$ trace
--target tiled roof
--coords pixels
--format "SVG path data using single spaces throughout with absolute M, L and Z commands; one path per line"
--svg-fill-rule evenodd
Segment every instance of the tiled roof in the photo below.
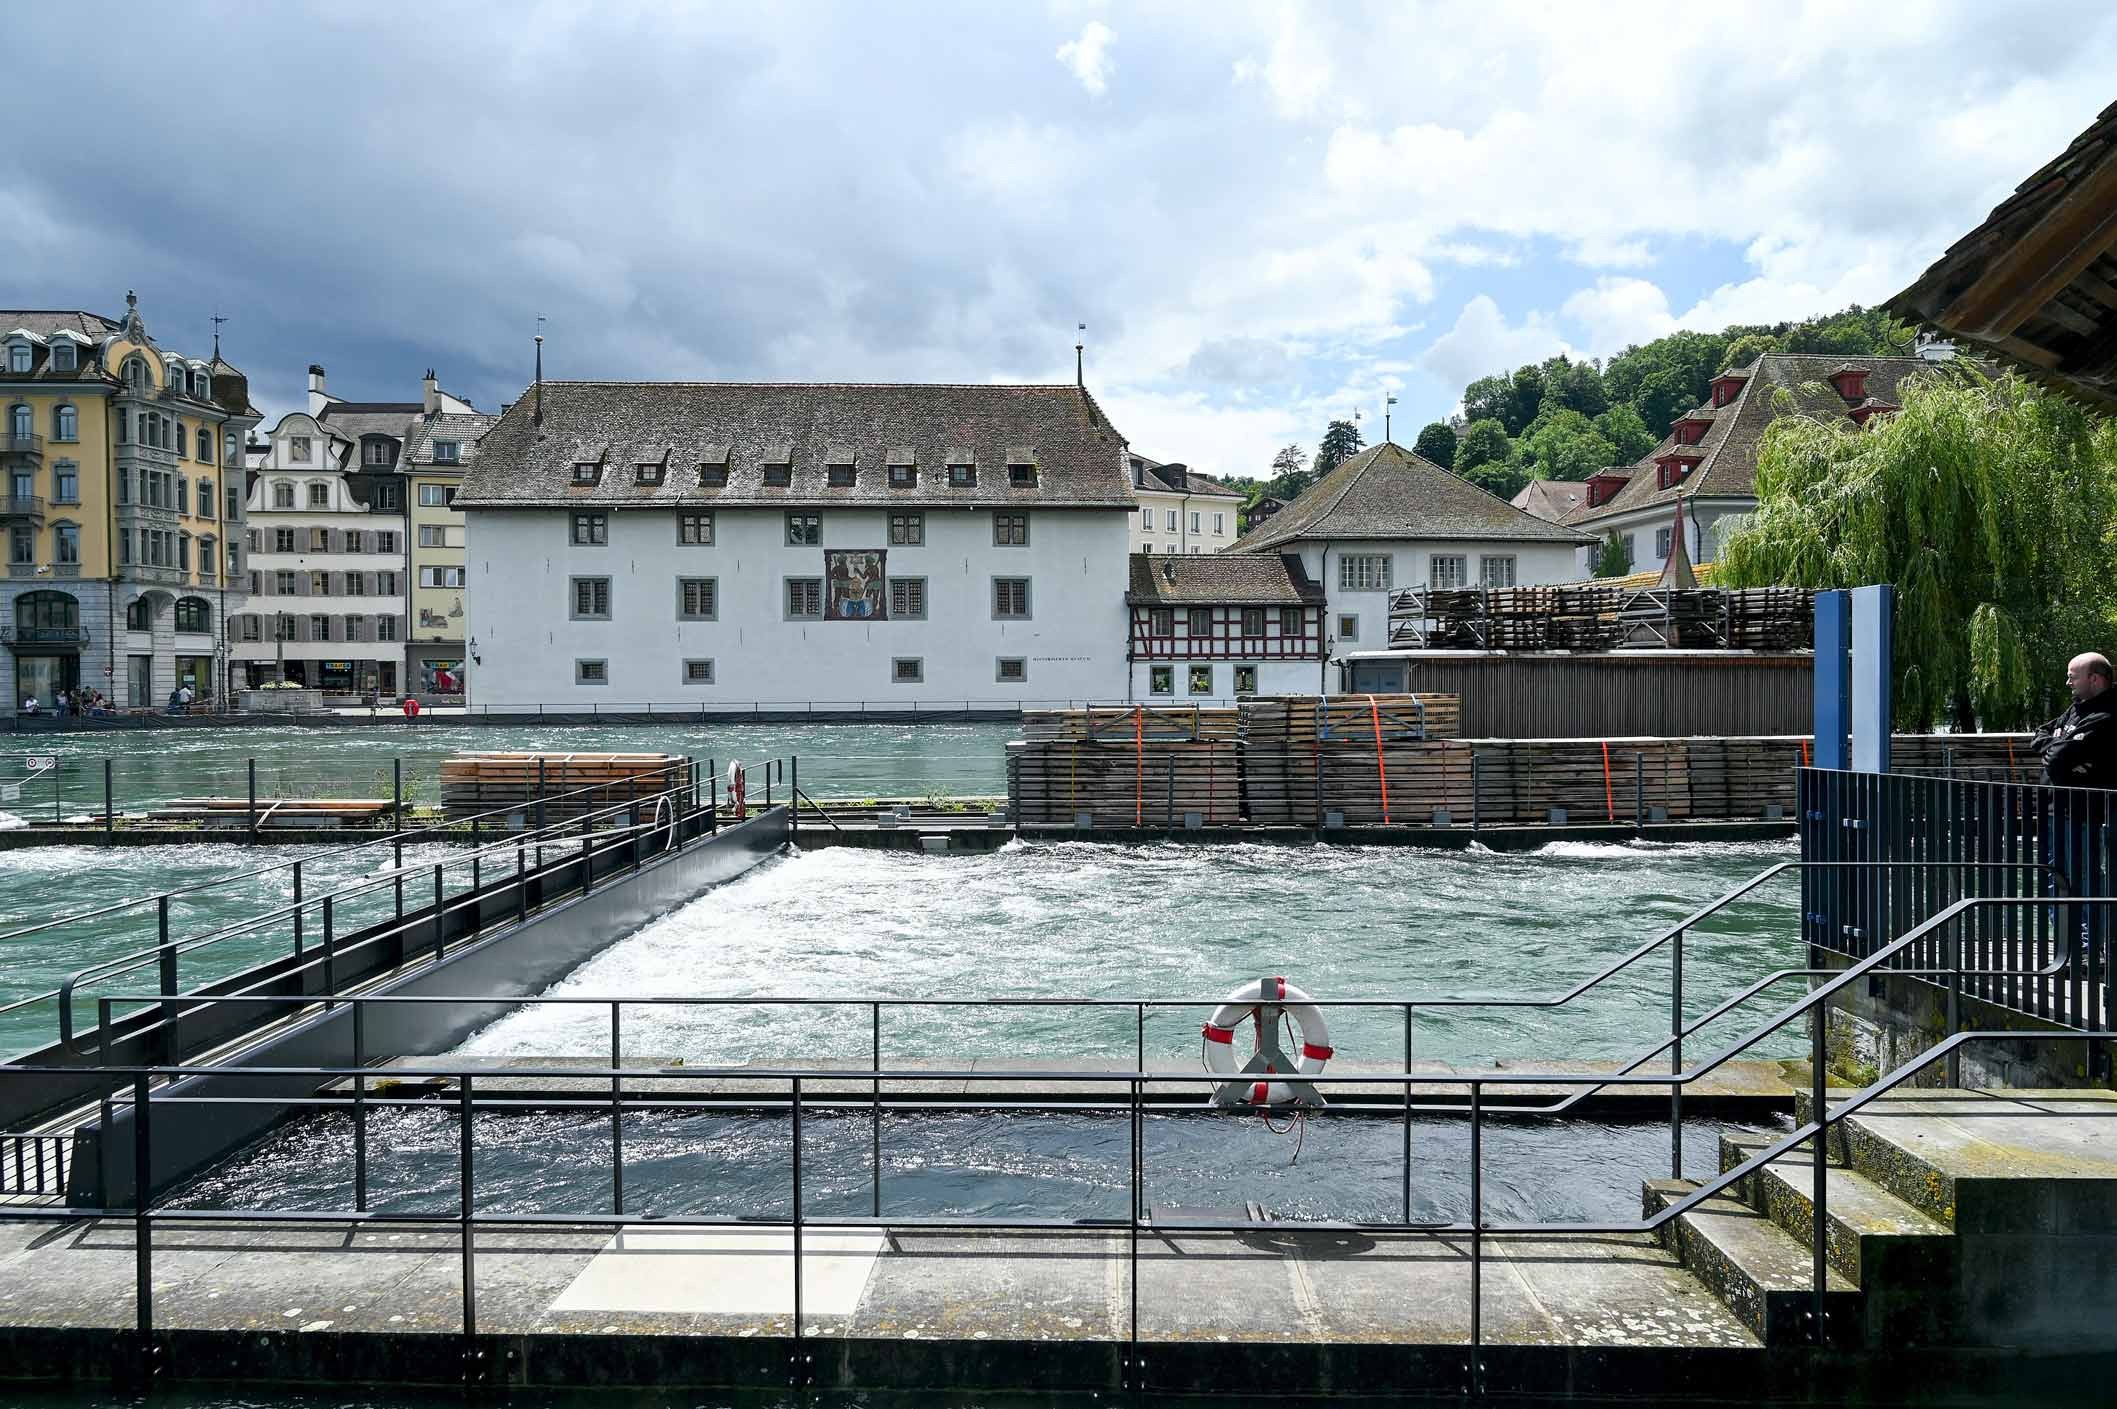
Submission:
M 103 373 L 93 346 L 118 330 L 118 325 L 92 313 L 69 310 L 0 310 L 0 336 L 20 330 L 44 341 L 32 344 L 32 369 L 27 373 L 7 373 L 0 362 L 0 375 L 11 381 L 30 381 L 68 383 L 97 383 L 114 381 Z M 77 348 L 75 367 L 70 371 L 53 371 L 49 342 L 54 333 L 63 330 L 74 332 L 88 339 L 89 346 Z
M 1717 409 L 1713 424 L 1695 446 L 1678 446 L 1671 435 L 1628 468 L 1631 480 L 1608 501 L 1590 511 L 1583 503 L 1564 520 L 1574 526 L 1587 526 L 1614 516 L 1671 502 L 1679 497 L 1754 499 L 1757 452 L 1765 429 L 1781 414 L 1801 414 L 1824 419 L 1840 419 L 1851 430 L 1850 407 L 1828 380 L 1843 365 L 1868 372 L 1865 395 L 1901 405 L 1898 386 L 1914 374 L 1936 371 L 1936 364 L 1918 357 L 1862 357 L 1848 363 L 1842 354 L 1792 354 L 1766 353 L 1747 369 L 1747 381 L 1729 404 Z M 1703 452 L 1703 460 L 1679 483 L 1661 488 L 1654 462 L 1673 451 L 1688 458 L 1692 452 Z M 1777 393 L 1784 390 L 1792 404 L 1782 411 Z
M 1157 461 L 1135 454 L 1132 458 L 1139 460 L 1145 472 L 1146 482 L 1139 486 L 1145 492 L 1166 492 L 1211 497 L 1222 497 L 1239 500 L 1244 497 L 1241 492 L 1188 467 Z
M 1163 606 L 1202 605 L 1257 605 L 1319 603 L 1327 598 L 1322 586 L 1307 576 L 1298 554 L 1231 554 L 1155 555 L 1136 553 L 1131 555 L 1128 604 Z
M 500 420 L 499 416 L 482 413 L 449 413 L 428 417 L 421 415 L 412 420 L 400 458 L 400 464 L 405 467 L 421 466 L 468 469 L 478 460 L 481 440 Z M 435 461 L 432 442 L 436 439 L 457 441 L 459 459 L 454 462 Z
M 526 390 L 486 435 L 457 501 L 464 506 L 717 504 L 1037 505 L 1129 508 L 1134 502 L 1121 437 L 1088 393 L 1075 386 L 573 382 L 544 382 L 542 428 L 533 423 L 537 389 Z M 855 483 L 841 488 L 827 485 L 825 457 L 833 449 L 851 449 L 856 459 Z M 887 457 L 908 446 L 916 457 L 916 486 L 892 490 L 888 484 Z M 696 469 L 711 447 L 726 447 L 726 484 L 702 485 Z M 1035 485 L 1012 487 L 1008 467 L 1010 451 L 1032 450 L 1037 468 Z M 966 454 L 979 471 L 975 486 L 950 486 L 946 466 Z M 670 468 L 662 484 L 638 485 L 632 466 L 666 458 Z M 573 465 L 598 460 L 606 467 L 595 484 L 573 485 Z M 765 463 L 791 464 L 790 484 L 768 487 L 762 477 Z
M 1536 517 L 1556 523 L 1563 522 L 1565 515 L 1587 500 L 1586 482 L 1543 480 L 1533 480 L 1510 501 L 1513 506 Z
M 1268 550 L 1301 540 L 1416 539 L 1469 539 L 1585 541 L 1581 534 L 1518 509 L 1457 475 L 1394 443 L 1386 442 L 1359 453 L 1311 485 L 1284 508 L 1257 525 L 1228 551 L 1240 553 Z

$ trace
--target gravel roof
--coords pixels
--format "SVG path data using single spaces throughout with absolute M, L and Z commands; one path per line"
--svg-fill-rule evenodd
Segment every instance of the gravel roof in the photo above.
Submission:
M 1447 539 L 1586 541 L 1579 533 L 1516 508 L 1465 479 L 1390 441 L 1361 452 L 1304 490 L 1292 502 L 1254 528 L 1228 550 L 1237 553 L 1263 551 L 1302 540 Z
M 1297 554 L 1220 554 L 1156 555 L 1137 553 L 1130 556 L 1130 583 L 1126 602 L 1135 605 L 1240 605 L 1321 603 L 1326 595 L 1321 585 L 1309 578 Z
M 486 434 L 457 500 L 462 507 L 695 504 L 773 505 L 814 504 L 1131 507 L 1134 501 L 1122 438 L 1086 390 L 1073 385 L 782 384 L 546 381 L 542 386 L 543 425 L 533 424 L 537 390 L 527 390 Z M 916 469 L 916 485 L 891 489 L 886 465 L 909 449 Z M 853 456 L 854 484 L 830 486 L 826 466 L 833 453 Z M 974 486 L 950 486 L 947 465 L 971 462 L 979 472 Z M 726 484 L 702 484 L 698 466 L 725 458 Z M 638 484 L 635 465 L 666 462 L 663 483 Z M 1034 464 L 1035 485 L 1010 485 L 1010 461 Z M 576 486 L 572 469 L 579 463 L 601 463 L 598 482 Z M 792 466 L 787 486 L 764 484 L 765 464 Z

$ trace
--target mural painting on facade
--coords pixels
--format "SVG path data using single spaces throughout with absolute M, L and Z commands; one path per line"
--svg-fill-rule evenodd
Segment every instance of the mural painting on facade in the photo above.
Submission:
M 826 615 L 829 619 L 860 620 L 880 620 L 888 618 L 885 573 L 886 550 L 827 550 L 824 555 L 827 590 Z

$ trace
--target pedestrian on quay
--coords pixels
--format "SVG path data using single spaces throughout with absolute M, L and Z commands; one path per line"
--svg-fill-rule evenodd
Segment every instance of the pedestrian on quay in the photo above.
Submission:
M 2068 664 L 2067 683 L 2073 703 L 2064 713 L 2039 728 L 2032 737 L 2032 747 L 2042 760 L 2047 780 L 2055 787 L 2117 788 L 2117 703 L 2117 691 L 2112 691 L 2113 671 L 2109 659 L 2098 653 L 2084 653 L 2073 658 Z

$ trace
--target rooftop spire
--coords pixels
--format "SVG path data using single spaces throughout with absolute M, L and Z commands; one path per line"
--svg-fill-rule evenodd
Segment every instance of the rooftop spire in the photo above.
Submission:
M 541 395 L 542 374 L 541 353 L 543 338 L 541 327 L 546 320 L 544 315 L 537 315 L 538 331 L 535 336 L 535 370 L 533 416 L 533 424 L 540 429 L 542 424 Z
M 228 319 L 224 316 L 215 314 L 210 317 L 214 328 L 213 337 L 213 356 L 216 361 L 220 359 L 220 328 Z
M 1076 377 L 1077 387 L 1084 390 L 1084 338 L 1086 326 L 1084 322 L 1077 325 L 1076 360 Z

